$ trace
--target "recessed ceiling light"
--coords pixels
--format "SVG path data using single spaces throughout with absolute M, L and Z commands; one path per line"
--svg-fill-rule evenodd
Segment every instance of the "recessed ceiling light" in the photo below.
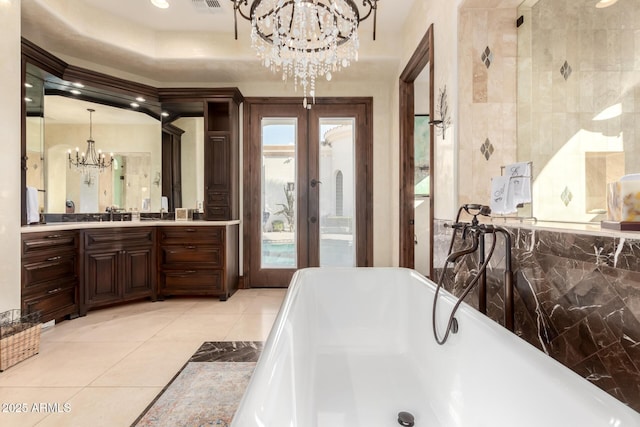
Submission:
M 596 4 L 596 8 L 605 8 L 611 6 L 616 3 L 617 3 L 618 0 L 601 0 Z
M 32 98 L 26 97 L 23 99 L 27 102 L 31 102 L 34 100 L 30 99 Z
M 169 3 L 165 0 L 150 0 L 153 5 L 159 8 L 164 9 L 168 8 L 169 7 Z
M 165 111 L 164 111 L 160 114 L 164 117 L 168 117 L 169 115 L 169 113 Z
M 84 85 L 83 84 L 78 82 L 76 82 L 72 83 L 73 86 L 77 88 L 84 88 Z
M 144 102 L 146 101 L 145 98 L 141 97 L 137 97 L 136 100 L 136 101 L 140 102 Z
M 25 81 L 24 86 L 28 88 L 32 88 L 33 86 L 33 85 L 27 82 L 26 83 Z
M 133 102 L 129 104 L 131 105 L 130 106 L 134 108 L 138 108 L 139 106 L 140 105 L 134 102 Z
M 71 89 L 70 92 L 75 95 L 80 95 L 81 93 L 82 92 L 76 89 Z

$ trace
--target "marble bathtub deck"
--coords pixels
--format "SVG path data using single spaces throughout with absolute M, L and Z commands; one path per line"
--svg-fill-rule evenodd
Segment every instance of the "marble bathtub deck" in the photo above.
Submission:
M 40 353 L 0 373 L 0 425 L 4 427 L 53 426 L 130 426 L 205 342 L 222 341 L 265 341 L 272 326 L 285 294 L 283 289 L 253 289 L 239 291 L 226 302 L 208 298 L 182 298 L 153 303 L 146 301 L 107 309 L 92 311 L 85 317 L 63 322 L 42 332 Z

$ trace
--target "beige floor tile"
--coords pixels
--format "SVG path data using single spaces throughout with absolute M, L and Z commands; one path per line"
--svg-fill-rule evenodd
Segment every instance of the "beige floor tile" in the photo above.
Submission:
M 209 341 L 220 341 L 225 337 L 240 318 L 241 314 L 184 314 L 153 336 L 149 341 L 191 342 L 198 341 L 202 342 Z
M 229 332 L 224 339 L 227 341 L 262 341 L 266 340 L 276 318 L 276 314 L 243 314 L 241 318 Z
M 38 424 L 38 427 L 88 427 L 108 427 L 129 426 L 135 420 L 162 389 L 161 387 L 87 387 L 75 395 L 69 402 L 70 408 L 69 412 L 51 414 Z
M 245 310 L 243 314 L 276 314 L 278 313 L 283 301 L 283 297 L 273 296 L 262 296 L 257 298 L 250 303 Z
M 64 387 L 0 387 L 0 401 L 3 405 L 0 412 L 0 425 L 4 427 L 20 427 L 33 426 L 50 414 L 51 411 L 60 408 L 64 409 L 64 404 L 70 400 L 73 396 L 79 392 L 82 388 Z
M 202 341 L 184 342 L 173 342 L 169 347 L 166 342 L 159 341 L 145 343 L 112 367 L 93 382 L 90 386 L 165 386 L 170 381 L 201 345 Z
M 69 342 L 67 343 L 51 343 L 47 350 L 41 349 L 40 353 L 12 367 L 0 375 L 0 387 L 12 386 L 69 387 L 80 387 L 85 386 L 93 381 L 104 372 L 142 344 L 138 342 L 82 343 Z
M 54 330 L 48 339 L 52 341 L 65 342 L 99 342 L 128 341 L 139 342 L 146 341 L 181 315 L 177 313 L 153 313 L 138 313 L 120 316 L 114 319 L 82 326 L 75 328 L 68 328 L 58 333 Z
M 254 303 L 254 298 L 236 294 L 234 295 L 226 301 L 213 300 L 209 301 L 201 301 L 194 305 L 187 314 L 242 314 L 253 301 Z

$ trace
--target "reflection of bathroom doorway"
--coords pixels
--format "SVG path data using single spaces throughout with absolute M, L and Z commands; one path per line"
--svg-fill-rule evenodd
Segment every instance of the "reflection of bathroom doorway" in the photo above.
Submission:
M 149 175 L 151 168 L 151 164 L 150 153 L 119 153 L 114 156 L 114 162 L 112 166 L 112 175 L 110 185 L 101 186 L 101 196 L 105 197 L 105 204 L 104 209 L 101 205 L 102 212 L 107 207 L 113 207 L 129 211 L 134 210 L 142 210 L 145 205 L 144 199 L 150 199 L 150 191 L 151 179 Z
M 420 98 L 428 101 L 428 112 L 432 112 L 434 107 L 433 89 L 434 85 L 434 60 L 433 25 L 431 25 L 410 59 L 400 77 L 399 88 L 399 94 L 400 112 L 399 116 L 400 134 L 400 162 L 399 243 L 399 263 L 400 267 L 416 268 L 416 250 L 415 246 L 417 225 L 416 221 L 415 170 L 414 158 L 415 154 L 414 136 L 415 124 L 415 115 L 420 113 L 416 108 L 416 101 Z M 423 246 L 427 249 L 428 265 L 419 267 L 427 274 L 431 274 L 433 263 L 433 233 L 434 191 L 434 171 L 433 128 L 429 134 L 429 197 L 425 198 L 422 204 L 429 202 L 422 207 L 427 209 L 428 239 Z M 424 78 L 428 93 L 420 93 L 418 90 Z M 427 74 L 422 76 L 423 69 Z M 422 262 L 422 246 L 420 254 Z
M 113 192 L 112 197 L 113 203 L 112 207 L 121 207 L 123 203 L 124 183 L 124 175 L 123 160 L 121 155 L 114 155 L 114 161 L 112 167 L 113 171 L 112 178 L 112 190 Z

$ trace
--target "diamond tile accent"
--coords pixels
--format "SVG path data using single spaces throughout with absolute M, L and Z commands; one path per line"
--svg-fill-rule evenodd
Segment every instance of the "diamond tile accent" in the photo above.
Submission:
M 572 68 L 571 67 L 568 63 L 569 62 L 565 61 L 560 70 L 561 73 L 566 81 L 568 79 L 572 72 Z
M 561 198 L 566 207 L 567 206 L 568 206 L 570 202 L 571 202 L 573 197 L 572 193 L 568 187 L 565 187 L 565 188 L 561 195 Z
M 489 160 L 491 156 L 494 152 L 494 147 L 488 138 L 487 138 L 483 144 L 481 146 L 480 150 L 483 155 L 487 161 Z
M 483 52 L 481 58 L 482 61 L 488 69 L 490 67 L 491 63 L 493 60 L 493 54 L 488 46 L 487 46 L 485 50 Z

